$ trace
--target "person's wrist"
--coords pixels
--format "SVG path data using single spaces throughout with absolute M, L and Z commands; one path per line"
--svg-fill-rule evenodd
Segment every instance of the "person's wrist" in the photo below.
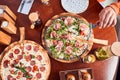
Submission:
M 110 6 L 109 7 L 117 14 L 114 8 Z
M 117 7 L 113 5 L 110 5 L 106 7 L 109 7 L 115 12 L 116 16 L 119 12 L 118 8 L 115 8 Z

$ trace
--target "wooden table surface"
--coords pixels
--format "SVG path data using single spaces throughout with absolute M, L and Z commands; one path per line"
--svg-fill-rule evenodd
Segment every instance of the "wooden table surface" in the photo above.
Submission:
M 35 0 L 32 7 L 30 12 L 38 11 L 40 15 L 41 21 L 42 19 L 43 25 L 38 29 L 30 29 L 30 22 L 28 18 L 28 15 L 25 15 L 17 12 L 17 10 L 20 4 L 21 0 L 0 0 L 0 4 L 2 5 L 6 5 L 14 12 L 17 17 L 16 24 L 17 28 L 21 27 L 25 27 L 26 31 L 25 33 L 26 39 L 27 40 L 32 40 L 36 42 L 41 44 L 41 32 L 43 27 L 47 20 L 48 20 L 53 16 L 60 13 L 65 12 L 67 12 L 62 8 L 61 4 L 61 0 L 50 0 L 50 4 L 48 5 L 43 4 L 39 1 L 41 0 Z M 97 61 L 93 63 L 88 64 L 82 63 L 79 61 L 72 63 L 68 64 L 59 62 L 54 60 L 55 59 L 50 58 L 51 62 L 51 72 L 49 78 L 49 80 L 59 80 L 59 71 L 68 70 L 76 69 L 87 68 L 92 68 L 94 77 L 95 80 L 113 80 L 113 79 L 115 76 L 115 71 L 116 73 L 119 58 L 114 56 L 106 60 L 102 61 Z M 80 14 L 79 15 L 83 17 L 87 20 L 92 23 L 95 23 L 98 19 L 98 15 L 102 8 L 98 2 L 96 1 L 98 0 L 89 0 L 89 5 L 88 9 L 84 12 Z M 102 29 L 96 28 L 93 29 L 95 37 L 95 38 L 100 39 L 105 39 L 109 41 L 109 45 L 113 43 L 115 41 L 117 41 L 116 33 L 114 27 L 109 27 L 111 28 L 106 28 Z M 17 30 L 17 34 L 15 35 L 8 34 L 8 33 L 1 29 L 0 29 L 12 37 L 12 42 L 17 41 L 19 41 L 19 30 Z M 104 45 L 94 44 L 92 49 L 90 53 L 93 53 L 94 49 L 99 48 L 97 47 L 101 47 Z M 0 44 L 0 54 L 3 51 L 6 46 L 7 48 L 7 46 Z

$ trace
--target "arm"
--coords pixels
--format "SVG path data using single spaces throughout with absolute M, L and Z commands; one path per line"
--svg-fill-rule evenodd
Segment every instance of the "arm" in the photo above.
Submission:
M 120 14 L 120 1 L 115 3 L 114 3 L 110 5 L 111 9 L 112 7 L 116 13 L 116 14 Z
M 99 15 L 99 24 L 100 28 L 103 28 L 116 25 L 117 21 L 117 14 L 119 14 L 120 12 L 120 2 L 116 2 L 118 3 L 114 3 L 109 6 L 108 6 L 101 11 Z

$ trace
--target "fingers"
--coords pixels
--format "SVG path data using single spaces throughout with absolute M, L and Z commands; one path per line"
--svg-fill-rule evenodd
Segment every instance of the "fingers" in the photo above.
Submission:
M 114 15 L 112 15 L 109 20 L 108 25 L 107 23 L 108 27 L 115 24 L 116 21 L 113 21 L 116 19 L 112 16 Z
M 104 10 L 98 15 L 100 16 L 99 19 L 100 17 L 99 23 L 100 21 L 99 25 L 101 29 L 102 27 L 104 23 L 103 24 L 105 17 L 106 19 L 105 15 L 106 17 L 106 14 Z
M 108 27 L 112 25 L 115 25 L 117 22 L 116 16 L 117 18 L 117 16 L 113 9 L 109 7 L 108 7 L 104 9 L 100 12 L 99 16 L 99 20 L 100 24 L 99 22 L 99 28 L 103 28 Z
M 103 21 L 103 28 L 105 28 L 108 24 L 112 14 L 107 14 L 109 15 L 106 15 L 105 19 Z
M 107 26 L 108 26 L 110 20 L 113 14 L 112 13 L 108 11 L 109 12 L 103 12 L 103 13 L 100 17 L 100 27 L 105 28 Z
M 115 26 L 117 22 L 117 19 L 115 18 L 112 24 L 112 26 Z
M 112 26 L 112 27 L 116 25 L 117 21 L 117 17 L 113 15 L 112 15 L 109 20 L 107 26 L 108 27 Z

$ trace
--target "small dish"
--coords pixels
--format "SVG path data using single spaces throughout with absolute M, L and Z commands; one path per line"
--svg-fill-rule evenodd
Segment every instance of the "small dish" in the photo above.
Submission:
M 96 59 L 95 55 L 91 54 L 88 55 L 82 58 L 84 64 L 85 63 L 92 63 L 96 61 Z

